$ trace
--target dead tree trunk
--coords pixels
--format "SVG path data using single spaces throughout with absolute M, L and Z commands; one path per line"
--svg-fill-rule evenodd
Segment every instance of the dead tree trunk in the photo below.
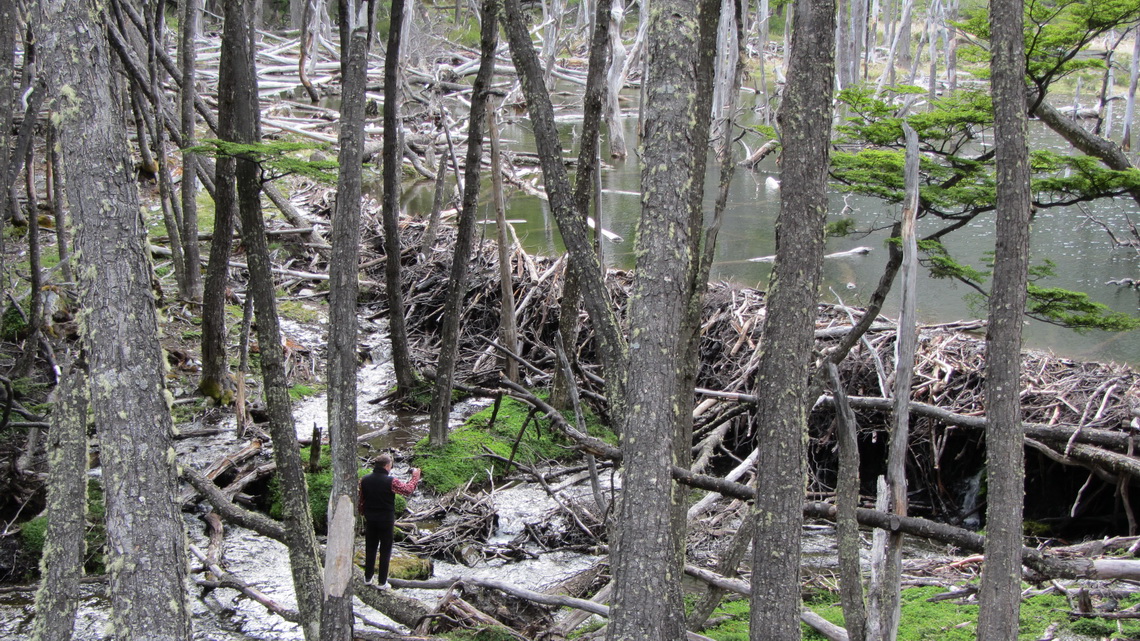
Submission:
M 429 437 L 432 445 L 440 446 L 447 443 L 455 365 L 458 353 L 459 321 L 463 299 L 466 293 L 467 269 L 474 238 L 475 217 L 478 200 L 482 151 L 482 141 L 488 90 L 494 73 L 494 57 L 498 34 L 498 0 L 483 0 L 481 38 L 481 62 L 474 84 L 468 130 L 468 147 L 465 169 L 464 191 L 442 325 L 436 383 L 432 401 L 429 429 Z

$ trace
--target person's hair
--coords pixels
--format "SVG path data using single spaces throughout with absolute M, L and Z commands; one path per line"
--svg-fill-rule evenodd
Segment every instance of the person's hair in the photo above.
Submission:
M 379 469 L 386 468 L 392 463 L 392 459 L 391 455 L 386 453 L 382 453 L 373 460 L 373 469 Z

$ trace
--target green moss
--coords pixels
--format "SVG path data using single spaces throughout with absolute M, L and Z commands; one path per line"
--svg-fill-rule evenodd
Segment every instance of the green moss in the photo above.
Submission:
M 100 483 L 94 480 L 88 480 L 87 491 L 87 524 L 85 537 L 87 554 L 84 562 L 85 571 L 90 575 L 104 574 L 105 570 L 104 549 L 106 542 L 104 495 Z M 22 542 L 26 550 L 36 562 L 37 567 L 45 545 L 47 536 L 47 515 L 43 514 L 22 524 L 20 534 Z
M 29 325 L 25 319 L 26 315 L 26 304 L 24 307 L 25 314 L 21 314 L 19 309 L 12 304 L 8 304 L 0 318 L 0 339 L 7 341 L 17 341 L 29 331 Z
M 941 587 L 928 586 L 904 589 L 902 593 L 901 617 L 898 635 L 899 641 L 921 641 L 932 639 L 943 641 L 971 641 L 975 638 L 978 607 L 976 603 L 962 603 L 952 600 L 929 602 L 930 598 L 945 591 Z M 1101 630 L 1099 621 L 1085 620 L 1070 624 L 1068 618 L 1068 605 L 1063 595 L 1049 594 L 1033 597 L 1022 602 L 1020 613 L 1019 640 L 1026 641 L 1037 639 L 1052 623 L 1061 623 L 1063 628 L 1075 633 L 1095 636 L 1118 635 L 1123 634 L 1123 638 L 1136 638 L 1140 631 L 1140 623 L 1125 623 L 1122 631 L 1118 633 L 1114 627 Z M 704 630 L 703 634 L 719 641 L 748 641 L 749 605 L 748 600 L 732 595 L 714 611 L 713 617 L 729 617 L 715 627 Z M 824 592 L 809 598 L 805 605 L 832 623 L 842 625 L 843 618 L 837 595 Z M 819 640 L 825 638 L 804 625 L 802 638 L 806 641 Z
M 458 641 L 514 641 L 520 637 L 504 628 L 489 626 L 472 630 L 458 630 L 443 635 L 442 638 Z
M 319 394 L 323 390 L 323 386 L 319 385 L 312 385 L 298 384 L 293 386 L 289 390 L 289 395 L 292 401 L 299 401 L 305 398 Z
M 322 311 L 313 306 L 300 301 L 288 299 L 283 300 L 278 299 L 278 308 L 279 314 L 283 317 L 291 319 L 301 323 L 316 323 L 322 316 Z
M 530 408 L 524 403 L 504 397 L 492 425 L 491 416 L 496 413 L 493 405 L 471 416 L 462 426 L 451 432 L 448 444 L 442 447 L 433 447 L 426 438 L 416 443 L 413 464 L 422 469 L 424 482 L 438 492 L 445 493 L 474 479 L 476 483 L 486 482 L 488 473 L 497 478 L 508 471 L 504 462 L 490 460 L 483 456 L 488 450 L 502 457 L 509 457 L 516 440 L 525 423 L 526 427 L 515 454 L 515 460 L 529 465 L 552 459 L 564 459 L 578 454 L 570 447 L 571 443 L 553 430 L 546 419 L 539 419 L 537 415 L 526 423 Z M 587 412 L 586 420 L 589 433 L 613 443 L 617 438 L 591 413 Z

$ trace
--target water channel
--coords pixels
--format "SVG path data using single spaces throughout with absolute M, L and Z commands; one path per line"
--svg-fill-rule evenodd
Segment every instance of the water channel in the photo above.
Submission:
M 1106 232 L 1075 207 L 1038 210 L 1031 232 L 1031 259 L 1035 265 L 1046 258 L 1056 263 L 1056 276 L 1038 284 L 1086 292 L 1093 300 L 1120 312 L 1137 315 L 1140 291 L 1106 284 L 1108 280 L 1139 277 L 1137 250 L 1114 248 Z M 780 204 L 779 171 L 773 154 L 752 171 L 739 169 L 734 177 L 711 278 L 764 289 L 772 264 L 748 260 L 774 254 L 774 227 Z M 869 254 L 825 261 L 823 300 L 859 306 L 868 302 L 888 258 L 884 243 L 890 226 L 899 216 L 899 207 L 869 197 L 847 196 L 832 189 L 829 220 L 837 220 L 844 207 L 857 228 L 874 232 L 827 240 L 828 254 L 868 246 Z M 620 242 L 605 241 L 603 251 L 609 267 L 632 268 L 635 227 L 640 213 L 640 166 L 633 147 L 636 136 L 636 115 L 625 119 L 626 137 L 632 152 L 626 161 L 603 158 L 601 225 L 622 237 Z M 1140 332 L 1115 333 L 1092 330 L 1083 334 L 1027 318 L 1024 336 L 1025 348 L 1046 351 L 1074 360 L 1111 361 L 1140 366 Z M 934 323 L 985 317 L 985 303 L 978 304 L 971 288 L 946 280 L 935 280 L 921 270 L 918 300 L 920 321 Z M 528 252 L 553 256 L 565 251 L 545 199 L 516 193 L 509 201 L 507 214 Z M 994 217 L 987 213 L 947 239 L 945 245 L 957 260 L 983 270 L 986 253 L 993 251 Z M 1103 199 L 1085 206 L 1086 211 L 1112 226 L 1119 235 L 1129 229 L 1129 216 L 1137 217 L 1137 204 L 1129 198 Z M 535 148 L 529 120 L 520 117 L 502 126 L 505 147 L 533 152 Z M 1071 153 L 1069 145 L 1035 120 L 1031 124 L 1031 147 Z M 405 195 L 409 212 L 425 215 L 431 208 L 432 186 L 419 184 Z M 559 118 L 565 155 L 577 154 L 575 136 L 581 126 L 572 116 Z M 706 180 L 706 211 L 711 212 L 718 180 L 716 164 L 711 155 Z M 919 237 L 942 227 L 936 221 L 919 220 Z M 889 316 L 898 316 L 897 286 L 883 312 Z M 489 205 L 482 205 L 481 218 L 495 220 Z M 754 150 L 762 143 L 754 136 L 744 138 Z

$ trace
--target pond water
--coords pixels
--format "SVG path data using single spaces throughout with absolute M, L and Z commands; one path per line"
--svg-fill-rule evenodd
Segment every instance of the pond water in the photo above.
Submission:
M 1046 258 L 1056 262 L 1056 276 L 1039 284 L 1081 291 L 1114 310 L 1136 315 L 1140 298 L 1138 290 L 1105 284 L 1109 279 L 1137 278 L 1140 256 L 1135 249 L 1114 249 L 1108 235 L 1078 208 L 1039 210 L 1031 232 L 1031 260 L 1036 264 Z M 780 205 L 779 172 L 774 156 L 767 157 L 755 171 L 738 170 L 734 176 L 711 277 L 751 287 L 766 288 L 771 264 L 748 259 L 775 254 L 774 228 Z M 891 223 L 899 218 L 899 207 L 872 198 L 847 196 L 832 190 L 829 220 L 837 220 L 844 207 L 857 228 L 874 232 L 827 240 L 828 254 L 868 246 L 869 254 L 825 261 L 823 300 L 860 306 L 867 303 L 888 258 L 884 243 Z M 632 151 L 636 135 L 636 115 L 625 119 L 626 137 L 631 147 L 630 157 L 624 161 L 605 158 L 601 219 L 603 227 L 623 237 L 620 242 L 605 241 L 603 251 L 609 267 L 632 268 L 635 229 L 640 212 L 640 164 Z M 1024 336 L 1025 347 L 1080 360 L 1115 361 L 1140 367 L 1140 332 L 1116 333 L 1093 331 L 1082 334 L 1027 318 Z M 932 279 L 921 269 L 918 299 L 920 322 L 933 323 L 985 317 L 984 302 L 979 310 L 972 288 L 949 281 Z M 565 251 L 545 199 L 515 193 L 508 203 L 508 216 L 528 252 L 553 256 Z M 994 217 L 987 213 L 947 240 L 946 246 L 959 261 L 983 269 L 985 255 L 994 249 Z M 1085 206 L 1086 211 L 1127 235 L 1128 216 L 1137 214 L 1137 204 L 1129 198 L 1102 200 Z M 519 118 L 502 126 L 503 146 L 524 151 L 535 151 L 529 120 Z M 432 185 L 419 185 L 405 194 L 408 211 L 425 215 L 431 208 Z M 1031 125 L 1032 144 L 1066 152 L 1068 145 L 1035 121 Z M 565 154 L 578 153 L 574 138 L 581 123 L 560 117 Z M 711 156 L 706 179 L 706 211 L 712 211 L 718 177 L 716 162 Z M 883 312 L 889 316 L 898 316 L 898 282 Z M 931 220 L 919 221 L 920 237 L 942 227 Z M 493 222 L 494 216 L 486 196 L 480 216 Z M 753 150 L 762 142 L 753 136 L 744 138 Z M 488 226 L 487 235 L 493 237 L 493 225 Z

